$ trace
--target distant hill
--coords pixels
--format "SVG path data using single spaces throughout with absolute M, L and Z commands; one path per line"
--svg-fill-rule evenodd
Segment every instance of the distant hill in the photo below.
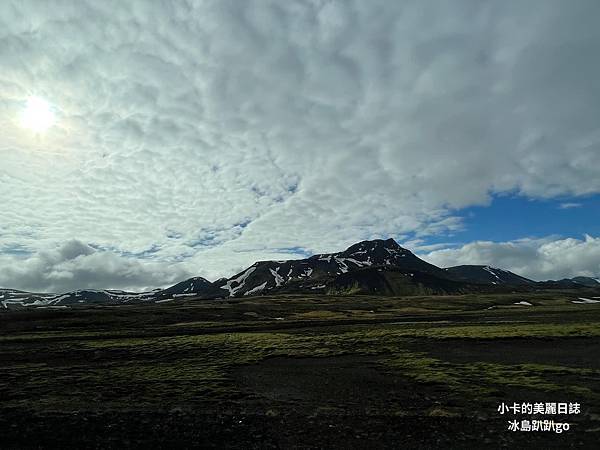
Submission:
M 589 287 L 600 287 L 600 280 L 597 278 L 587 277 L 583 276 L 580 276 L 572 278 L 570 280 L 581 285 Z
M 535 281 L 528 279 L 506 270 L 483 265 L 462 265 L 446 268 L 445 271 L 457 280 L 471 283 L 501 285 L 535 285 Z
M 31 293 L 7 289 L 0 289 L 0 303 L 4 308 L 24 306 L 29 306 L 55 308 L 60 307 L 72 306 L 80 304 L 116 304 L 137 303 L 145 301 L 152 301 L 156 299 L 156 295 L 160 290 L 139 293 L 116 290 L 78 290 L 62 294 L 36 293 Z
M 181 297 L 215 298 L 228 296 L 228 292 L 220 288 L 213 283 L 201 277 L 194 277 L 176 284 L 166 289 L 158 291 L 155 295 L 156 298 L 161 299 L 165 299 Z
M 594 288 L 600 288 L 600 282 L 597 278 L 578 276 L 579 277 L 560 279 L 562 280 L 550 280 L 538 283 L 539 286 L 546 288 L 552 288 L 573 289 L 589 287 Z

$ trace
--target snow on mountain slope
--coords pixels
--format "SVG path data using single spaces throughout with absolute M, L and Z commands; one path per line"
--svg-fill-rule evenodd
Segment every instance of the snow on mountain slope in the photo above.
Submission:
M 333 277 L 355 271 L 363 268 L 379 266 L 391 266 L 433 274 L 440 277 L 447 278 L 443 270 L 424 261 L 417 257 L 408 250 L 403 248 L 392 239 L 382 240 L 363 241 L 353 245 L 344 251 L 331 254 L 318 254 L 305 259 L 281 261 L 261 261 L 256 263 L 250 268 L 219 284 L 221 288 L 228 290 L 231 296 L 251 295 L 257 293 L 267 293 L 277 290 L 297 288 L 298 290 L 315 289 L 321 289 L 325 282 Z
M 22 291 L 10 289 L 0 289 L 0 303 L 4 309 L 14 306 L 45 306 L 50 305 L 54 300 L 55 302 L 56 295 L 52 294 L 30 293 Z
M 237 292 L 243 289 L 247 278 L 257 269 L 256 265 L 259 263 L 254 263 L 256 264 L 247 269 L 243 272 L 228 280 L 221 288 L 229 290 L 229 296 L 234 296 Z M 248 289 L 244 290 L 248 292 Z
M 128 292 L 116 290 L 79 290 L 62 294 L 41 294 L 10 290 L 0 290 L 0 302 L 4 308 L 19 306 L 50 307 L 65 306 L 79 304 L 115 304 L 145 301 L 152 299 L 156 291 L 137 293 Z

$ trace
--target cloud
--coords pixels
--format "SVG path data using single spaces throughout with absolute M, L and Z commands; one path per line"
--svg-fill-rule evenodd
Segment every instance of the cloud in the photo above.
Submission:
M 181 266 L 192 272 L 229 275 L 242 265 L 297 246 L 310 253 L 336 250 L 363 238 L 441 235 L 461 228 L 460 208 L 488 203 L 490 193 L 514 192 L 534 198 L 600 193 L 600 135 L 596 120 L 600 103 L 600 65 L 596 56 L 600 35 L 595 19 L 600 9 L 596 1 L 481 2 L 309 1 L 83 1 L 5 1 L 0 4 L 0 196 L 3 200 L 0 248 L 21 248 L 38 258 L 73 238 L 110 251 L 87 256 L 118 254 L 145 267 L 150 259 L 175 275 Z M 46 99 L 55 109 L 57 125 L 37 137 L 16 122 L 29 94 Z M 16 256 L 4 253 L 9 268 Z
M 570 209 L 583 207 L 581 203 L 569 202 L 567 203 L 562 203 L 559 205 L 559 209 Z
M 99 251 L 77 240 L 70 240 L 56 250 L 40 252 L 32 256 L 16 259 L 0 256 L 0 286 L 9 286 L 13 288 L 41 292 L 66 292 L 78 289 L 103 289 L 108 288 L 131 290 L 166 286 L 191 275 L 181 267 L 166 267 L 155 262 L 142 262 L 138 260 L 121 256 L 109 251 Z
M 585 276 L 600 277 L 600 238 L 587 235 L 582 239 L 549 237 L 542 239 L 524 239 L 506 242 L 477 241 L 455 248 L 438 249 L 422 255 L 425 260 L 442 267 L 447 267 L 464 264 L 478 264 L 489 265 L 510 270 L 520 275 L 539 281 L 550 279 L 570 278 L 576 276 Z

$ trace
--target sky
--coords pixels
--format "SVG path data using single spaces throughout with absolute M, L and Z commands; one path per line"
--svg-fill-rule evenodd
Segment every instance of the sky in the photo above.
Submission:
M 141 290 L 169 285 L 193 275 L 214 279 L 236 273 L 257 260 L 298 258 L 315 253 L 338 251 L 360 240 L 391 237 L 428 261 L 443 266 L 469 263 L 499 266 L 538 280 L 584 275 L 600 277 L 600 27 L 596 26 L 600 10 L 598 1 L 522 0 L 304 1 L 57 1 L 3 0 L 0 9 L 0 286 L 42 292 L 62 292 L 81 288 Z

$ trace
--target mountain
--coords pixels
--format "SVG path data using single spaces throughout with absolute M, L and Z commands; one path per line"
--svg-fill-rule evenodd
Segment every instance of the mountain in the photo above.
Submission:
M 378 267 L 393 267 L 399 271 L 410 272 L 421 272 L 444 279 L 449 278 L 447 274 L 441 269 L 420 259 L 411 252 L 397 244 L 393 239 L 364 241 L 353 245 L 342 252 L 327 254 L 317 254 L 306 259 L 279 261 L 261 261 L 254 264 L 247 269 L 220 283 L 219 287 L 227 291 L 230 296 L 243 296 L 276 292 L 325 292 L 335 278 L 344 274 L 353 273 L 362 269 Z
M 0 303 L 4 308 L 24 306 L 29 306 L 53 308 L 71 306 L 79 304 L 118 304 L 135 303 L 155 300 L 156 295 L 159 290 L 137 293 L 118 290 L 78 290 L 62 294 L 36 293 L 31 293 L 8 289 L 0 289 Z
M 600 287 L 600 280 L 597 278 L 588 277 L 582 276 L 578 276 L 570 279 L 572 281 L 581 285 L 589 287 Z
M 600 288 L 600 282 L 597 278 L 578 276 L 579 277 L 560 279 L 562 280 L 549 280 L 542 282 L 538 283 L 539 286 L 545 288 L 568 289 L 574 289 L 590 287 L 595 288 Z
M 0 289 L 0 304 L 5 308 L 15 305 L 22 306 L 44 306 L 57 295 L 55 294 L 32 293 L 11 289 Z
M 166 289 L 158 291 L 154 296 L 157 299 L 161 300 L 173 298 L 184 297 L 211 298 L 228 297 L 228 292 L 220 288 L 213 283 L 201 277 L 194 277 L 176 284 Z
M 481 265 L 462 265 L 451 267 L 445 269 L 446 273 L 456 280 L 470 283 L 481 284 L 504 285 L 512 285 L 516 286 L 535 285 L 535 281 L 525 278 L 507 270 Z
M 539 289 L 581 289 L 586 287 L 581 284 L 575 282 L 570 279 L 564 279 L 560 280 L 548 280 L 536 283 Z
M 391 239 L 383 240 L 378 239 L 359 242 L 341 252 L 315 255 L 305 259 L 278 261 L 260 261 L 229 278 L 224 278 L 211 282 L 201 277 L 193 277 L 167 288 L 138 293 L 115 290 L 79 290 L 62 294 L 40 294 L 0 288 L 0 304 L 5 308 L 32 307 L 59 308 L 78 305 L 99 304 L 161 303 L 182 298 L 197 299 L 213 299 L 271 294 L 327 294 L 411 295 L 456 294 L 475 292 L 502 292 L 508 290 L 551 289 L 600 287 L 597 279 L 585 277 L 538 283 L 502 269 L 479 265 L 463 265 L 442 269 L 421 259 Z
M 391 239 L 383 240 L 360 241 L 341 252 L 315 255 L 305 259 L 281 261 L 260 261 L 232 277 L 211 282 L 201 277 L 190 278 L 165 289 L 139 293 L 108 290 L 80 290 L 59 295 L 53 294 L 31 294 L 23 292 L 1 296 L 0 301 L 5 308 L 18 306 L 61 307 L 82 304 L 119 304 L 167 301 L 180 298 L 208 299 L 279 293 L 302 293 L 321 294 L 346 292 L 363 293 L 377 293 L 381 295 L 410 295 L 414 293 L 435 293 L 458 292 L 465 288 L 442 269 L 424 261 Z

